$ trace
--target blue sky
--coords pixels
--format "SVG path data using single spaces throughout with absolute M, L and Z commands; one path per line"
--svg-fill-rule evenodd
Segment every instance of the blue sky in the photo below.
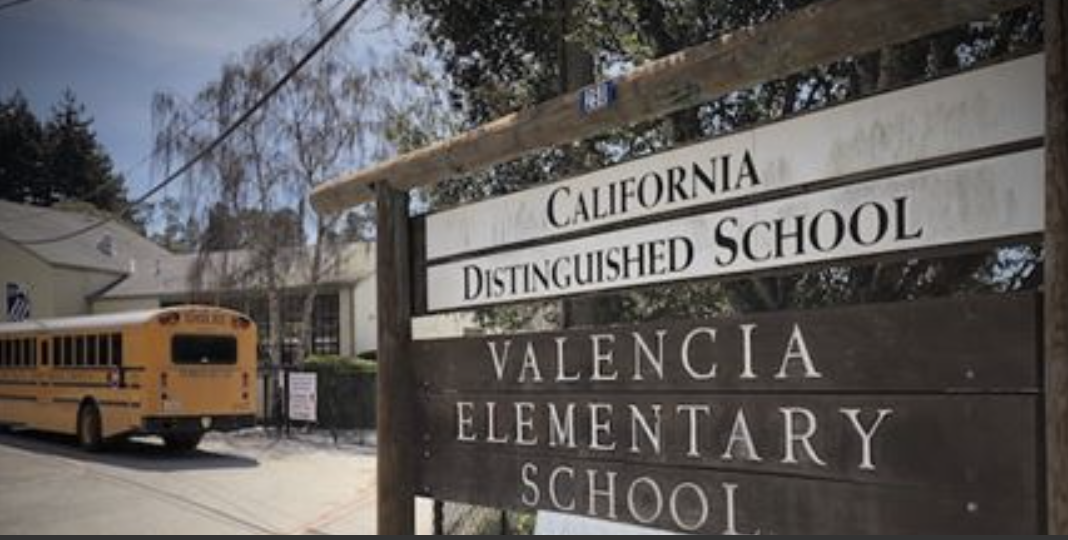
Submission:
M 95 131 L 114 159 L 117 170 L 126 174 L 132 195 L 140 194 L 155 180 L 150 162 L 143 161 L 152 149 L 151 100 L 156 91 L 169 91 L 190 99 L 199 88 L 216 76 L 222 63 L 262 40 L 278 37 L 297 37 L 312 23 L 311 0 L 37 0 L 0 12 L 0 96 L 8 96 L 16 89 L 21 89 L 37 112 L 45 115 L 67 87 L 73 89 L 95 120 Z M 351 59 L 379 57 L 404 45 L 410 38 L 408 31 L 386 21 L 387 0 L 372 0 L 351 27 Z M 336 17 L 355 0 L 341 0 L 344 4 L 332 14 Z M 323 0 L 327 8 L 339 0 Z

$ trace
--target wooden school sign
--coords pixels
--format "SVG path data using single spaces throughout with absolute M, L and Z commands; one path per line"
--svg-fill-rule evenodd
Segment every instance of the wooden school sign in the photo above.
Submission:
M 1040 146 L 1044 125 L 1042 56 L 1034 56 L 870 99 L 630 163 L 571 180 L 429 216 L 426 225 L 426 284 L 427 309 L 432 312 L 697 278 L 719 277 L 788 266 L 1040 234 L 1043 228 L 1044 158 Z M 715 203 L 730 209 L 547 244 L 545 239 Z M 748 197 L 882 173 L 882 178 L 760 204 L 740 205 Z M 459 254 L 497 248 L 498 252 L 461 259 Z M 500 247 L 535 240 L 541 245 L 509 249 Z M 925 169 L 939 159 L 950 164 Z M 904 168 L 920 171 L 893 175 Z M 445 255 L 455 260 L 434 263 Z
M 1040 234 L 1044 225 L 1042 188 L 1044 183 L 1044 152 L 1040 149 L 786 199 L 590 236 L 585 238 L 432 266 L 427 271 L 428 308 L 432 311 L 558 296 L 689 279 L 726 276 L 780 267 L 855 258 Z
M 432 262 L 445 258 L 590 230 L 599 227 L 713 203 L 720 203 L 806 186 L 880 170 L 1040 139 L 1044 129 L 1044 57 L 1037 55 L 846 104 L 604 169 L 580 177 L 429 215 L 427 219 L 427 258 Z
M 423 434 L 423 464 L 417 484 L 426 496 L 490 506 L 560 511 L 702 534 L 775 533 L 807 534 L 938 531 L 942 533 L 1036 532 L 1039 507 L 1038 449 L 1038 302 L 1028 296 L 928 302 L 549 333 L 421 342 L 414 348 Z
M 543 186 L 411 219 L 407 189 L 427 186 L 535 151 L 692 107 L 720 96 L 851 56 L 868 53 L 1026 5 L 1028 0 L 824 0 L 765 25 L 664 58 L 608 83 L 561 97 L 318 188 L 311 201 L 321 211 L 336 211 L 374 196 L 378 206 L 379 533 L 412 534 L 416 495 L 493 507 L 560 512 L 689 533 L 718 534 L 1068 533 L 1068 119 L 1068 7 L 1058 0 L 1044 2 L 1045 51 L 742 131 Z M 414 342 L 412 316 L 702 279 L 742 279 L 803 269 L 961 253 L 1039 239 L 1044 247 L 1042 294 L 974 296 L 828 309 Z

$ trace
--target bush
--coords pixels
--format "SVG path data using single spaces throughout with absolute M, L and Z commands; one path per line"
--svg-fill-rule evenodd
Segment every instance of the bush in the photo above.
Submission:
M 361 374 L 377 374 L 378 369 L 377 362 L 372 359 L 344 357 L 331 355 L 332 356 L 314 356 L 310 357 L 305 361 L 304 369 L 322 374 L 350 375 Z
M 331 429 L 373 429 L 375 425 L 375 414 L 377 363 L 368 359 L 334 356 L 315 356 L 307 359 L 302 370 L 316 373 L 318 377 L 319 392 L 318 425 Z

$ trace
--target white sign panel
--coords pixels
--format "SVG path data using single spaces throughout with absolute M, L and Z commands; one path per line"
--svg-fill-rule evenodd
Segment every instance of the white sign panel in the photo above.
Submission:
M 798 265 L 1037 234 L 1044 229 L 1044 150 L 1038 149 L 875 181 L 846 186 L 786 199 L 589 236 L 579 239 L 430 266 L 427 271 L 428 309 L 434 311 L 542 298 L 698 278 L 708 278 Z
M 1040 54 L 848 104 L 601 170 L 591 174 L 427 216 L 427 258 L 432 261 L 462 254 L 593 229 L 602 226 L 706 204 L 733 200 L 843 177 L 1040 138 L 1045 132 L 1044 59 Z
M 289 391 L 288 412 L 290 420 L 309 422 L 317 422 L 317 373 L 292 372 L 288 374 Z

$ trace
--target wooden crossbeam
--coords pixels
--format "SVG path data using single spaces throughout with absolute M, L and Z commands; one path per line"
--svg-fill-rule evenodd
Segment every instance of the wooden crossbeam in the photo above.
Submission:
M 607 108 L 585 115 L 580 107 L 581 91 L 572 92 L 367 169 L 348 174 L 321 185 L 311 196 L 312 205 L 320 212 L 333 213 L 373 200 L 373 185 L 385 181 L 398 190 L 423 187 L 518 158 L 538 150 L 584 139 L 610 130 L 657 118 L 713 100 L 725 94 L 841 59 L 913 40 L 954 26 L 1033 3 L 1035 0 L 826 0 L 759 27 L 743 30 L 646 64 L 615 82 L 617 100 Z

